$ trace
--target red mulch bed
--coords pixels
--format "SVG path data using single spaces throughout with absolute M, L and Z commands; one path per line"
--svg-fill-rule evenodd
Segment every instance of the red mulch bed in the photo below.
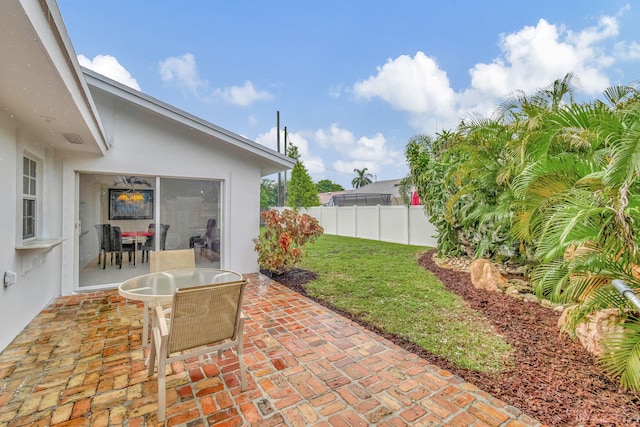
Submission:
M 474 288 L 467 273 L 439 267 L 433 260 L 433 250 L 421 255 L 418 261 L 420 265 L 435 275 L 447 289 L 462 297 L 472 308 L 482 313 L 503 337 L 515 350 L 513 369 L 500 374 L 485 374 L 454 366 L 445 359 L 435 356 L 411 343 L 385 333 L 322 301 L 316 301 L 341 314 L 386 337 L 410 351 L 474 384 L 483 390 L 518 408 L 543 423 L 555 426 L 631 426 L 640 427 L 640 393 L 633 393 L 620 390 L 615 382 L 608 378 L 597 364 L 595 359 L 578 342 L 559 332 L 557 325 L 559 315 L 550 309 L 500 294 Z M 289 273 L 273 278 L 280 283 L 308 297 L 302 285 L 316 277 L 315 273 L 300 269 L 294 269 Z

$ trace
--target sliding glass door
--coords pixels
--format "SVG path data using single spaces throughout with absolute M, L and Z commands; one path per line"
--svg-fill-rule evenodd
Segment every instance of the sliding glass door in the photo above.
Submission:
M 167 178 L 160 178 L 159 214 L 161 224 L 169 226 L 166 243 L 166 249 L 194 248 L 196 252 L 196 263 L 200 266 L 204 266 L 216 268 L 220 266 L 220 182 L 203 180 Z
M 170 178 L 147 176 L 92 174 L 79 174 L 79 209 L 78 216 L 80 227 L 78 247 L 79 286 L 82 290 L 115 286 L 129 278 L 149 272 L 148 251 L 194 248 L 197 266 L 220 267 L 221 182 L 210 180 Z

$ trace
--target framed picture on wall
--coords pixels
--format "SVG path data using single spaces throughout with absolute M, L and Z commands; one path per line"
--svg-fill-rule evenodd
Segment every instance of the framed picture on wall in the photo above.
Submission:
M 154 190 L 143 190 L 109 189 L 109 220 L 127 220 L 150 219 L 154 219 Z

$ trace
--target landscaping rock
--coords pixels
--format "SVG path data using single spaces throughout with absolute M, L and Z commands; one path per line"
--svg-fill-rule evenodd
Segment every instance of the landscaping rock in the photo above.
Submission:
M 480 289 L 484 289 L 490 291 L 498 291 L 500 288 L 507 289 L 507 281 L 493 264 L 489 261 L 485 259 L 477 259 L 471 263 L 469 267 L 471 280 L 474 287 Z
M 622 320 L 619 316 L 617 309 L 605 309 L 590 314 L 585 322 L 581 322 L 577 327 L 575 333 L 577 337 L 586 350 L 595 355 L 600 356 L 604 349 L 601 342 L 602 338 L 619 336 L 623 333 Z
M 531 287 L 526 281 L 518 279 L 508 279 L 507 284 L 506 293 L 512 295 L 516 294 L 516 293 L 520 294 L 531 293 Z
M 552 310 L 545 308 L 540 304 L 524 304 L 521 294 L 514 298 L 477 289 L 471 283 L 470 274 L 438 266 L 434 257 L 435 250 L 419 258 L 419 263 L 434 274 L 447 289 L 463 297 L 470 306 L 489 318 L 496 329 L 514 349 L 513 367 L 502 373 L 482 373 L 456 366 L 430 354 L 428 360 L 476 385 L 485 391 L 522 410 L 527 414 L 550 426 L 581 426 L 586 427 L 619 426 L 640 427 L 640 393 L 623 390 L 617 381 L 605 374 L 597 363 L 597 359 L 584 348 L 577 339 L 571 339 L 557 329 L 559 313 L 564 307 L 560 304 Z
M 601 354 L 603 349 L 601 342 L 602 338 L 610 336 L 615 336 L 622 333 L 623 329 L 622 324 L 622 320 L 619 316 L 617 309 L 606 309 L 589 314 L 586 319 L 578 325 L 574 333 L 583 347 L 590 353 L 597 356 Z M 567 318 L 576 308 L 578 304 L 574 304 L 563 311 L 558 321 L 558 325 L 561 330 L 567 330 Z

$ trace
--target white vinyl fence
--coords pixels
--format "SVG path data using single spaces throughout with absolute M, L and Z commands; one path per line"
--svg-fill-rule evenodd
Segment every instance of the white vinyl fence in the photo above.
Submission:
M 402 205 L 382 206 L 319 207 L 301 208 L 299 212 L 308 214 L 318 219 L 326 234 L 345 236 L 420 246 L 437 247 L 437 233 L 435 228 L 430 222 L 422 206 L 406 206 Z

